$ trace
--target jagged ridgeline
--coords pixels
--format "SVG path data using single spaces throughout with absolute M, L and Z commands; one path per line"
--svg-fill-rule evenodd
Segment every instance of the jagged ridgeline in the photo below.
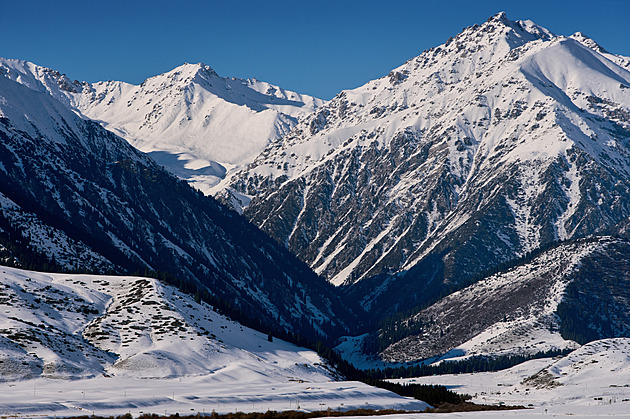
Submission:
M 222 77 L 206 64 L 184 64 L 168 72 L 148 78 L 139 85 L 116 81 L 91 83 L 74 81 L 54 70 L 21 60 L 0 58 L 0 73 L 34 90 L 48 93 L 76 112 L 96 121 L 105 121 L 107 129 L 121 136 L 138 149 L 145 151 L 161 165 L 206 193 L 214 193 L 223 189 L 219 183 L 235 169 L 248 164 L 269 144 L 288 132 L 296 124 L 298 119 L 317 109 L 325 101 L 283 89 L 259 80 Z
M 14 256 L 37 255 L 49 264 L 68 270 L 127 273 L 162 271 L 205 290 L 245 316 L 256 319 L 271 330 L 298 331 L 312 339 L 320 335 L 325 337 L 347 332 L 357 321 L 347 302 L 342 302 L 332 285 L 317 276 L 304 264 L 239 215 L 192 188 L 166 171 L 126 142 L 94 122 L 82 119 L 48 94 L 38 92 L 0 76 L 0 114 L 0 169 L 3 179 L 0 188 L 2 238 L 5 249 L 20 249 Z

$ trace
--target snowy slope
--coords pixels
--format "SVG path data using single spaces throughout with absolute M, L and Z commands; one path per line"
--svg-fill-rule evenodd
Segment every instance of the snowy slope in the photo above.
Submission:
M 240 216 L 193 189 L 158 166 L 153 160 L 93 121 L 82 119 L 48 94 L 30 89 L 5 77 L 0 77 L 0 170 L 4 175 L 0 187 L 0 239 L 5 247 L 16 246 L 26 253 L 44 255 L 54 269 L 76 269 L 92 272 L 116 271 L 127 274 L 149 270 L 165 272 L 194 289 L 198 288 L 230 303 L 231 307 L 273 329 L 301 330 L 304 334 L 330 333 L 333 328 L 352 322 L 348 307 L 339 303 L 340 299 L 331 286 Z
M 354 382 L 332 382 L 340 377 L 316 353 L 275 338 L 269 343 L 267 335 L 243 326 L 214 311 L 212 307 L 154 279 L 138 277 L 52 274 L 0 267 L 0 381 L 11 390 L 0 394 L 0 413 L 26 415 L 76 415 L 86 411 L 102 414 L 120 414 L 130 411 L 137 415 L 143 411 L 188 413 L 192 410 L 209 412 L 249 411 L 302 409 L 306 410 L 343 409 L 366 407 L 422 410 L 427 404 Z
M 4 380 L 39 377 L 60 378 L 92 377 L 104 374 L 117 376 L 146 377 L 176 377 L 205 374 L 230 375 L 235 371 L 275 379 L 330 380 L 334 375 L 316 354 L 277 339 L 269 343 L 266 335 L 243 326 L 217 313 L 205 303 L 198 303 L 190 296 L 150 278 L 112 276 L 49 274 L 2 267 L 1 307 L 2 357 L 0 376 Z
M 499 416 L 510 417 L 546 417 L 543 415 L 568 415 L 587 418 L 608 417 L 628 417 L 630 410 L 630 340 L 626 338 L 598 340 L 583 346 L 560 359 L 545 359 L 529 361 L 507 370 L 498 372 L 421 377 L 403 381 L 427 384 L 439 384 L 454 388 L 458 392 L 473 395 L 473 402 L 516 404 L 533 407 L 530 411 L 505 412 Z
M 616 54 L 611 53 L 605 49 L 595 41 L 583 33 L 581 32 L 577 32 L 570 37 L 579 42 L 585 46 L 594 50 L 609 60 L 626 69 L 630 69 L 630 57 L 627 57 Z
M 630 123 L 630 72 L 621 64 L 625 59 L 598 51 L 573 38 L 556 35 L 530 21 L 512 21 L 500 13 L 481 25 L 469 27 L 452 39 L 406 62 L 387 76 L 350 91 L 343 92 L 295 127 L 281 142 L 271 145 L 247 168 L 233 178 L 232 187 L 255 198 L 244 214 L 335 284 L 354 284 L 350 293 L 367 308 L 394 312 L 425 301 L 452 283 L 471 279 L 485 270 L 551 242 L 598 233 L 630 216 Z
M 483 279 L 459 291 L 454 292 L 407 318 L 384 327 L 376 335 L 365 336 L 357 343 L 350 340 L 339 348 L 350 355 L 366 339 L 376 339 L 382 349 L 376 358 L 381 363 L 401 363 L 426 359 L 461 359 L 473 356 L 530 355 L 551 350 L 576 348 L 581 343 L 602 338 L 628 336 L 630 328 L 629 258 L 630 244 L 627 240 L 606 237 L 597 239 L 586 239 L 560 245 L 542 253 L 531 260 L 502 272 Z M 356 359 L 365 368 L 371 366 L 364 360 Z
M 322 100 L 290 91 L 255 79 L 222 78 L 206 64 L 185 64 L 166 73 L 149 78 L 139 86 L 117 81 L 100 82 L 92 84 L 73 81 L 53 70 L 20 60 L 0 59 L 0 73 L 32 89 L 49 93 L 82 115 L 100 122 L 106 127 L 127 140 L 135 147 L 150 154 L 157 162 L 206 193 L 216 193 L 223 188 L 217 184 L 229 173 L 248 164 L 268 145 L 290 131 L 297 121 L 323 104 Z

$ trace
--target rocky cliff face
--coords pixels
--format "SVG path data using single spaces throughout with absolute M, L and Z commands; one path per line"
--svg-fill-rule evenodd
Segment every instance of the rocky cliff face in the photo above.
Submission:
M 255 197 L 244 214 L 334 284 L 352 285 L 348 291 L 368 309 L 385 314 L 408 308 L 437 295 L 447 287 L 473 278 L 492 267 L 554 241 L 596 234 L 630 216 L 630 74 L 623 64 L 628 60 L 608 53 L 583 35 L 557 36 L 529 21 L 511 21 L 500 13 L 481 25 L 470 27 L 441 46 L 426 51 L 385 76 L 353 91 L 344 91 L 295 127 L 282 141 L 269 147 L 250 165 L 233 178 L 232 189 Z

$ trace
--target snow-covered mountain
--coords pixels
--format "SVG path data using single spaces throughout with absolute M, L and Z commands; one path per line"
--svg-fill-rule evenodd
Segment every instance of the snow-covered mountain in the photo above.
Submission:
M 263 376 L 280 381 L 294 380 L 327 381 L 337 376 L 316 353 L 275 338 L 269 343 L 267 335 L 243 326 L 219 314 L 206 304 L 196 302 L 194 298 L 154 279 L 138 277 L 56 274 L 48 274 L 3 267 L 0 271 L 2 285 L 0 289 L 0 341 L 0 380 L 5 381 L 38 377 L 59 378 L 85 378 L 103 375 L 142 378 L 168 378 L 207 375 L 218 380 L 225 375 Z
M 366 309 L 390 313 L 411 307 L 436 296 L 446 288 L 468 280 L 501 263 L 523 255 L 550 242 L 599 233 L 630 216 L 630 75 L 626 58 L 607 53 L 584 35 L 558 36 L 530 21 L 510 21 L 503 12 L 410 60 L 387 75 L 352 91 L 345 91 L 297 125 L 285 138 L 267 148 L 250 166 L 233 177 L 232 188 L 254 198 L 244 214 L 333 283 L 351 285 L 350 292 Z
M 300 119 L 324 104 L 322 100 L 290 91 L 255 79 L 223 78 L 205 64 L 185 64 L 166 73 L 149 78 L 139 86 L 117 81 L 90 83 L 73 81 L 56 71 L 22 60 L 0 59 L 0 74 L 35 90 L 49 93 L 82 115 L 100 122 L 108 129 L 127 140 L 135 147 L 150 154 L 157 162 L 205 193 L 216 193 L 224 188 L 218 184 L 235 170 L 248 164 L 268 145 L 290 131 Z
M 93 121 L 82 119 L 50 95 L 30 89 L 5 77 L 0 77 L 0 170 L 3 180 L 0 186 L 0 236 L 3 246 L 12 253 L 4 258 L 17 258 L 22 266 L 42 266 L 42 259 L 53 268 L 94 272 L 114 271 L 131 274 L 148 270 L 161 272 L 185 288 L 206 292 L 221 300 L 233 311 L 260 322 L 261 326 L 273 330 L 299 331 L 304 334 L 329 333 L 336 328 L 349 326 L 354 319 L 347 304 L 343 304 L 331 285 L 315 275 L 310 269 L 239 215 L 198 192 L 157 165 L 153 160 Z
M 433 304 L 402 320 L 391 323 L 375 334 L 354 342 L 355 348 L 347 344 L 340 347 L 348 352 L 362 345 L 363 350 L 369 347 L 378 355 L 376 359 L 386 363 L 402 363 L 430 358 L 459 359 L 472 356 L 527 355 L 561 349 L 573 349 L 588 342 L 604 338 L 627 337 L 630 333 L 630 244 L 627 239 L 604 237 L 585 239 L 564 243 L 514 267 L 486 278 L 458 291 L 452 293 Z
M 609 53 L 580 32 L 568 37 L 556 35 L 530 21 L 511 21 L 501 13 L 411 60 L 387 75 L 325 103 L 259 82 L 221 78 L 206 65 L 185 65 L 136 86 L 118 82 L 76 83 L 59 73 L 24 61 L 0 60 L 0 163 L 5 176 L 0 188 L 0 256 L 6 263 L 103 272 L 157 271 L 186 288 L 206 291 L 225 303 L 225 307 L 273 329 L 334 337 L 362 329 L 362 324 L 433 301 L 439 301 L 397 324 L 395 338 L 381 330 L 378 354 L 386 362 L 404 362 L 444 354 L 499 354 L 565 348 L 597 338 L 628 333 L 627 295 L 620 286 L 630 269 L 624 258 L 625 242 L 606 238 L 574 242 L 574 238 L 630 231 L 630 59 Z M 190 188 L 103 126 L 120 134 L 188 182 L 201 182 L 215 192 L 229 184 L 227 192 L 236 208 L 249 203 L 244 214 L 281 244 L 274 243 L 240 216 Z M 490 277 L 486 272 L 560 240 L 571 241 L 539 255 L 537 261 Z M 482 281 L 441 300 L 444 293 L 485 277 Z M 588 304 L 583 290 L 598 296 L 597 304 Z M 362 319 L 354 305 L 357 301 L 366 312 Z M 588 325 L 577 334 L 576 321 Z M 306 264 L 334 285 L 322 281 Z M 615 307 L 613 297 L 624 300 Z

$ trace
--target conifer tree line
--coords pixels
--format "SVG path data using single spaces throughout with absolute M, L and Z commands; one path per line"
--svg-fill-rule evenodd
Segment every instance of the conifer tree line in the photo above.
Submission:
M 530 355 L 508 355 L 492 357 L 486 356 L 474 356 L 468 359 L 455 361 L 445 361 L 437 365 L 432 365 L 420 364 L 381 369 L 370 369 L 365 373 L 370 377 L 377 379 L 409 378 L 435 375 L 469 373 L 498 371 L 512 367 L 526 361 L 533 359 L 547 358 L 567 355 L 573 350 L 567 349 L 553 349 L 548 351 L 543 351 Z

